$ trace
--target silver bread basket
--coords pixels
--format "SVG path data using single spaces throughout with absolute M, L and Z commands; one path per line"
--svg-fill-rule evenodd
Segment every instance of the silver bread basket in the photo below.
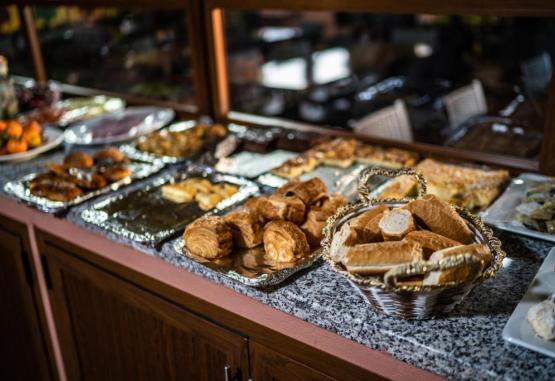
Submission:
M 501 266 L 506 254 L 501 248 L 501 243 L 493 234 L 492 230 L 483 224 L 480 218 L 463 208 L 452 206 L 457 213 L 465 220 L 474 234 L 474 242 L 487 245 L 492 252 L 492 260 L 489 266 L 482 270 L 480 263 L 468 254 L 457 255 L 443 259 L 440 263 L 415 262 L 396 267 L 395 271 L 391 271 L 384 277 L 360 275 L 348 272 L 342 263 L 335 261 L 331 255 L 331 246 L 334 235 L 343 224 L 360 214 L 380 204 L 395 207 L 401 206 L 412 200 L 411 198 L 397 199 L 379 199 L 371 196 L 367 184 L 373 176 L 397 177 L 403 175 L 414 175 L 418 182 L 418 199 L 426 194 L 426 181 L 420 173 L 410 169 L 367 168 L 359 176 L 359 189 L 360 201 L 342 206 L 327 222 L 322 243 L 323 257 L 333 270 L 347 278 L 353 286 L 361 291 L 372 307 L 388 315 L 409 319 L 424 319 L 436 317 L 450 311 L 475 287 L 486 279 L 493 278 Z M 438 285 L 427 285 L 398 281 L 418 275 L 424 275 L 431 271 L 443 270 L 464 264 L 476 274 L 467 281 L 449 283 Z

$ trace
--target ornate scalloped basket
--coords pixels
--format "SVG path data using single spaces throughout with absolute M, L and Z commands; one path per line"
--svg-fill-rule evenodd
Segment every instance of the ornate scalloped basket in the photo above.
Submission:
M 334 236 L 342 225 L 364 212 L 380 204 L 396 207 L 402 206 L 412 200 L 408 198 L 402 199 L 386 199 L 380 200 L 371 197 L 367 185 L 370 178 L 374 176 L 383 176 L 394 177 L 402 175 L 414 175 L 418 181 L 418 199 L 426 195 L 426 182 L 420 173 L 410 169 L 367 168 L 359 177 L 359 193 L 361 201 L 347 204 L 328 219 L 324 232 L 325 237 L 322 242 L 324 258 L 333 270 L 346 277 L 354 287 L 364 295 L 372 307 L 388 315 L 409 319 L 423 319 L 432 318 L 450 311 L 475 287 L 486 279 L 493 278 L 499 269 L 506 254 L 501 248 L 501 243 L 493 234 L 492 230 L 484 225 L 480 218 L 463 208 L 453 206 L 454 210 L 465 220 L 474 234 L 474 241 L 488 246 L 492 254 L 492 263 L 482 271 L 481 265 L 474 257 L 465 254 L 449 257 L 437 263 L 415 262 L 397 267 L 395 272 L 385 277 L 359 275 L 348 272 L 342 263 L 335 261 L 330 253 Z M 439 285 L 424 285 L 397 281 L 419 275 L 423 275 L 431 271 L 442 270 L 463 265 L 469 266 L 474 275 L 470 280 Z

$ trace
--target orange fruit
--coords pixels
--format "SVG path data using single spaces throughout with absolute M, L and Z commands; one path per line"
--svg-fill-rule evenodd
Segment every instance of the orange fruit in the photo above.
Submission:
M 40 134 L 36 134 L 32 136 L 27 140 L 25 140 L 28 144 L 29 148 L 34 148 L 40 146 L 42 143 L 42 139 Z M 25 136 L 25 133 L 24 134 Z
M 12 120 L 8 122 L 7 127 L 7 133 L 9 138 L 13 138 L 16 139 L 20 138 L 23 132 L 23 128 L 19 122 L 15 120 Z
M 26 142 L 22 140 L 20 141 L 12 139 L 10 139 L 7 144 L 6 147 L 6 151 L 10 154 L 19 153 L 27 151 L 28 146 Z
M 27 124 L 24 129 L 24 131 L 32 131 L 36 133 L 40 134 L 42 130 L 41 125 L 35 120 L 30 120 Z
M 7 122 L 3 120 L 0 120 L 0 132 L 5 130 L 7 127 Z

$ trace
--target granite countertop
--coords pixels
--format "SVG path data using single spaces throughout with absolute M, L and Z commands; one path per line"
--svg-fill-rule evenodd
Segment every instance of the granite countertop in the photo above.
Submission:
M 496 235 L 500 238 L 508 255 L 497 277 L 486 281 L 475 289 L 453 312 L 439 319 L 411 321 L 388 317 L 372 310 L 360 293 L 355 290 L 345 278 L 335 273 L 325 264 L 296 275 L 280 287 L 270 291 L 257 290 L 231 280 L 173 251 L 174 242 L 168 242 L 159 250 L 131 242 L 86 223 L 80 217 L 80 213 L 90 202 L 74 208 L 64 217 L 72 222 L 98 232 L 110 239 L 133 247 L 141 253 L 158 257 L 171 264 L 209 279 L 275 308 L 371 348 L 382 350 L 405 362 L 456 380 L 518 380 L 522 379 L 549 380 L 555 379 L 555 360 L 532 351 L 504 342 L 502 332 L 507 320 L 522 297 L 536 272 L 553 245 L 547 242 L 498 231 Z M 61 160 L 64 153 L 60 150 L 29 162 L 0 165 L 0 184 L 39 170 L 45 162 Z M 150 179 L 146 179 L 130 186 L 139 188 Z

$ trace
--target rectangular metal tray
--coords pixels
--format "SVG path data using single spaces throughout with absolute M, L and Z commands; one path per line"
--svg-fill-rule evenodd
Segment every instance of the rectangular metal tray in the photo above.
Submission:
M 284 150 L 276 150 L 265 153 L 258 153 L 246 151 L 235 153 L 228 157 L 222 158 L 219 160 L 215 167 L 219 172 L 250 178 L 255 178 L 277 167 L 289 159 L 298 155 L 298 153 Z
M 163 168 L 163 164 L 159 163 L 144 163 L 130 161 L 129 166 L 132 172 L 131 176 L 110 184 L 103 188 L 93 191 L 85 193 L 67 202 L 57 201 L 53 201 L 46 198 L 33 195 L 28 186 L 28 182 L 33 179 L 41 173 L 33 173 L 25 176 L 18 180 L 8 182 L 4 187 L 5 192 L 12 194 L 26 203 L 36 208 L 45 212 L 57 214 L 65 211 L 71 207 L 82 203 L 93 198 L 116 190 L 137 180 L 145 178 L 157 172 Z
M 264 248 L 261 246 L 250 250 L 242 249 L 236 251 L 225 257 L 219 259 L 211 260 L 194 256 L 187 252 L 183 238 L 179 237 L 171 246 L 171 250 L 179 255 L 183 255 L 197 262 L 214 271 L 222 274 L 229 278 L 246 285 L 256 288 L 271 288 L 278 285 L 300 271 L 311 267 L 321 262 L 321 248 L 315 250 L 308 256 L 294 263 L 284 264 L 278 267 L 273 266 L 265 261 L 264 256 Z
M 136 147 L 137 141 L 120 146 L 120 150 L 128 157 L 135 160 L 151 163 L 159 163 L 170 164 L 182 162 L 187 160 L 196 154 L 196 153 L 186 157 L 179 157 L 158 155 L 140 150 Z M 163 129 L 172 132 L 184 131 L 192 128 L 196 126 L 197 122 L 193 120 L 188 120 L 175 123 Z
M 182 230 L 187 224 L 204 215 L 220 213 L 260 192 L 257 184 L 244 178 L 218 173 L 209 167 L 190 165 L 184 168 L 176 169 L 155 179 L 139 189 L 131 190 L 121 193 L 97 202 L 81 212 L 81 219 L 130 240 L 155 246 Z M 229 183 L 239 186 L 238 192 L 218 204 L 212 210 L 206 211 L 202 210 L 195 201 L 177 204 L 163 198 L 161 188 L 164 184 L 182 181 L 194 177 L 201 177 L 206 178 L 213 183 Z
M 502 195 L 487 209 L 480 214 L 484 222 L 497 228 L 511 232 L 545 240 L 551 242 L 555 242 L 555 235 L 536 231 L 528 228 L 514 218 L 515 213 L 515 209 L 521 201 L 528 187 L 530 181 L 543 181 L 549 177 L 531 173 L 524 173 L 513 179 Z

